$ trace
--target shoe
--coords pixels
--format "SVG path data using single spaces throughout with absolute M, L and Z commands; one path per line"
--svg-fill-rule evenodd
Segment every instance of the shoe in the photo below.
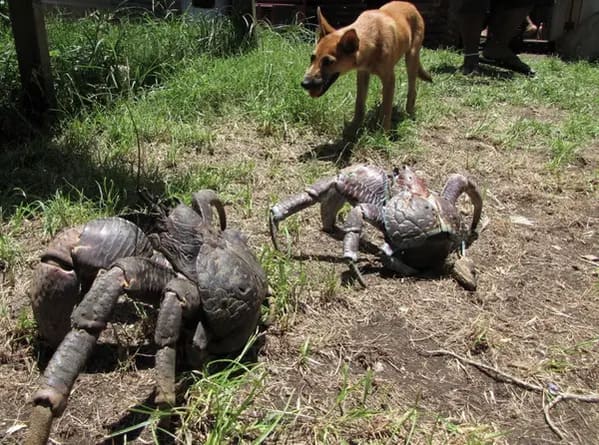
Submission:
M 465 64 L 461 66 L 461 71 L 463 75 L 470 76 L 478 76 L 482 75 L 482 73 L 478 64 L 474 65 L 467 65 Z
M 469 76 L 473 75 L 474 76 L 482 74 L 480 70 L 479 63 L 479 58 L 478 54 L 471 54 L 473 55 L 468 55 L 464 57 L 464 62 L 461 67 L 461 71 L 463 75 Z
M 515 55 L 499 58 L 493 58 L 487 57 L 483 55 L 480 59 L 480 62 L 491 65 L 506 69 L 523 74 L 532 78 L 536 73 L 530 66 L 523 62 L 520 58 Z

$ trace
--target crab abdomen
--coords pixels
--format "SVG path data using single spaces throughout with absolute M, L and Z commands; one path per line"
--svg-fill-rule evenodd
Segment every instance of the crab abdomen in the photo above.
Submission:
M 85 287 L 91 284 L 98 270 L 108 268 L 116 259 L 134 256 L 149 257 L 154 253 L 152 246 L 146 235 L 134 223 L 119 217 L 108 217 L 93 220 L 87 223 L 84 227 L 77 245 L 73 248 L 72 253 L 75 268 Z
M 205 243 L 200 250 L 196 263 L 197 283 L 202 303 L 202 312 L 211 337 L 208 347 L 209 352 L 220 354 L 234 352 L 242 348 L 256 327 L 260 313 L 260 307 L 267 293 L 268 286 L 265 274 L 257 259 L 245 244 L 242 239 L 229 234 L 227 229 L 218 243 Z
M 53 347 L 57 347 L 71 327 L 70 317 L 74 306 L 78 304 L 93 282 L 98 270 L 107 268 L 117 259 L 130 256 L 151 256 L 153 251 L 148 239 L 135 224 L 121 218 L 114 217 L 93 220 L 84 225 L 62 231 L 53 239 L 41 257 L 41 261 L 35 269 L 29 295 L 40 335 Z
M 387 192 L 388 178 L 386 173 L 383 169 L 369 165 L 359 164 L 341 170 L 338 175 L 336 183 L 336 189 L 340 193 L 353 205 L 360 203 L 367 203 L 382 206 L 385 200 Z
M 78 243 L 80 234 L 84 227 L 80 226 L 62 231 L 53 239 L 42 256 L 40 262 L 34 270 L 31 285 L 29 289 L 29 296 L 32 306 L 34 318 L 36 319 L 39 334 L 53 347 L 56 347 L 71 328 L 70 315 L 73 308 L 80 300 L 80 283 L 74 268 L 71 253 L 72 248 Z
M 459 247 L 459 241 L 462 232 L 460 219 L 456 209 L 450 203 L 434 194 L 426 198 L 408 193 L 400 193 L 388 201 L 383 214 L 386 242 L 390 244 L 395 255 L 399 255 L 406 264 L 418 269 L 424 269 L 443 262 L 449 253 Z

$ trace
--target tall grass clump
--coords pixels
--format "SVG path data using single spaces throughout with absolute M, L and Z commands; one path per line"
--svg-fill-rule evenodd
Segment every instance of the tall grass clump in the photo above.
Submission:
M 311 44 L 306 43 L 307 36 L 314 35 L 303 28 L 288 29 L 284 32 L 278 32 L 268 27 L 261 27 L 258 31 L 258 44 L 250 50 L 223 58 L 204 53 L 191 59 L 159 88 L 138 99 L 137 108 L 143 111 L 145 119 L 141 126 L 156 128 L 167 115 L 169 119 L 169 131 L 175 132 L 181 122 L 197 121 L 197 126 L 233 116 L 238 119 L 255 121 L 260 129 L 278 131 L 288 125 L 303 126 L 321 132 L 333 132 L 343 124 L 343 115 L 350 119 L 353 108 L 353 75 L 341 77 L 327 95 L 317 100 L 311 99 L 299 85 L 310 56 Z
M 46 26 L 57 104 L 56 120 L 49 134 L 43 134 L 30 123 L 20 104 L 20 81 L 10 21 L 0 16 L 0 83 L 5 93 L 0 96 L 0 131 L 1 163 L 11 167 L 0 171 L 0 199 L 7 210 L 12 204 L 50 196 L 57 187 L 72 184 L 85 193 L 94 193 L 96 181 L 102 181 L 104 175 L 114 179 L 118 187 L 131 189 L 137 167 L 137 156 L 129 151 L 135 148 L 137 139 L 132 119 L 141 123 L 149 121 L 148 116 L 140 115 L 135 103 L 147 92 L 158 89 L 171 77 L 194 59 L 202 57 L 217 58 L 241 52 L 244 46 L 230 19 L 225 16 L 194 16 L 166 13 L 160 18 L 144 13 L 125 11 L 91 13 L 78 19 L 59 12 L 46 14 Z M 162 124 L 142 127 L 142 142 L 156 137 L 156 132 L 171 125 Z M 163 122 L 168 120 L 169 112 L 160 115 Z M 25 190 L 25 195 L 13 191 L 20 189 Z M 115 112 L 117 105 L 123 106 Z
M 96 217 L 109 216 L 115 215 L 120 207 L 120 197 L 113 188 L 113 184 L 105 182 L 103 185 L 97 184 L 99 192 L 99 198 L 93 201 L 87 197 L 79 190 L 72 188 L 69 190 L 59 190 L 49 199 L 36 201 L 33 206 L 33 210 L 39 212 L 42 217 L 44 232 L 52 237 L 63 228 L 84 223 Z
M 230 20 L 224 16 L 193 16 L 169 13 L 159 18 L 148 13 L 132 14 L 119 10 L 108 12 L 97 11 L 80 18 L 74 18 L 60 12 L 46 14 L 46 24 L 48 43 L 58 111 L 64 114 L 71 115 L 86 107 L 90 108 L 100 104 L 109 104 L 118 98 L 161 83 L 175 72 L 190 59 L 200 55 L 225 56 L 240 50 L 243 45 Z M 9 21 L 1 16 L 0 21 L 0 83 L 6 93 L 0 100 L 0 125 L 8 138 L 12 129 L 26 119 L 18 108 L 20 83 L 14 43 Z
M 252 337 L 237 357 L 230 359 L 219 359 L 209 362 L 203 371 L 191 371 L 187 376 L 185 396 L 186 405 L 162 410 L 156 410 L 146 407 L 136 408 L 135 411 L 148 416 L 148 420 L 116 432 L 109 437 L 121 437 L 132 431 L 148 426 L 155 443 L 161 443 L 160 436 L 168 437 L 182 444 L 192 444 L 199 443 L 210 445 L 241 443 L 254 444 L 269 443 L 289 413 L 289 400 L 282 410 L 264 409 L 259 400 L 267 391 L 267 381 L 268 373 L 262 364 L 250 363 L 244 357 L 250 352 L 257 337 Z M 165 419 L 176 418 L 179 424 L 177 431 L 173 433 L 164 429 Z
M 203 54 L 215 56 L 227 55 L 238 49 L 240 43 L 235 40 L 231 22 L 225 17 L 192 16 L 170 14 L 161 19 L 147 14 L 139 16 L 121 15 L 114 13 L 96 12 L 81 19 L 73 20 L 61 15 L 50 18 L 48 25 L 49 40 L 60 109 L 69 111 L 77 108 L 81 105 L 112 101 L 121 94 L 160 84 L 190 58 Z

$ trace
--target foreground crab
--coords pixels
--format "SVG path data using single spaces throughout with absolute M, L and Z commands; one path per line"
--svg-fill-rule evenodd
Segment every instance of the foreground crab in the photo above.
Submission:
M 157 405 L 174 404 L 176 348 L 180 340 L 186 340 L 199 361 L 209 355 L 229 354 L 241 350 L 256 328 L 262 303 L 268 288 L 265 274 L 240 233 L 226 228 L 224 206 L 212 190 L 204 190 L 193 194 L 192 208 L 181 204 L 173 208 L 154 206 L 158 211 L 153 214 L 139 214 L 127 219 L 116 217 L 92 220 L 83 226 L 66 230 L 56 237 L 42 256 L 40 265 L 36 269 L 30 296 L 41 336 L 54 346 L 60 343 L 44 372 L 40 388 L 33 397 L 34 407 L 27 444 L 45 444 L 50 432 L 52 418 L 62 415 L 74 381 L 87 361 L 100 334 L 105 327 L 119 297 L 123 294 L 160 305 L 155 333 L 156 353 Z M 212 207 L 218 211 L 221 230 L 212 228 Z M 190 339 L 181 334 L 191 331 Z
M 383 262 L 386 267 L 404 275 L 413 275 L 419 271 L 444 266 L 449 268 L 453 276 L 468 290 L 476 289 L 476 279 L 473 265 L 468 258 L 463 256 L 464 250 L 476 237 L 476 228 L 481 217 L 482 201 L 478 188 L 469 178 L 459 174 L 451 175 L 440 195 L 429 191 L 424 181 L 407 166 L 394 170 L 391 176 L 376 166 L 359 164 L 341 170 L 336 176 L 318 181 L 303 192 L 289 197 L 272 207 L 270 211 L 270 230 L 273 243 L 280 251 L 277 239 L 278 223 L 291 215 L 319 202 L 321 206 L 321 216 L 324 232 L 335 232 L 337 214 L 346 201 L 353 206 L 341 230 L 344 234 L 343 257 L 347 260 L 358 281 L 365 287 L 364 281 L 356 265 L 360 237 L 365 220 L 383 232 L 385 241 L 381 249 Z M 474 207 L 470 228 L 466 227 L 455 204 L 461 193 L 467 193 Z M 455 252 L 461 257 L 454 261 L 449 257 Z

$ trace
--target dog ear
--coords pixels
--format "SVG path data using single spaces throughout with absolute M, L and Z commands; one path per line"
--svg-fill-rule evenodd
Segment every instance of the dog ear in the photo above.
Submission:
M 317 9 L 317 17 L 319 28 L 319 38 L 321 38 L 325 36 L 330 33 L 334 32 L 335 30 L 328 22 L 322 14 L 320 6 L 318 6 Z
M 350 29 L 344 33 L 340 40 L 338 44 L 341 50 L 346 54 L 352 54 L 358 50 L 359 46 L 359 39 L 355 30 L 354 29 Z

